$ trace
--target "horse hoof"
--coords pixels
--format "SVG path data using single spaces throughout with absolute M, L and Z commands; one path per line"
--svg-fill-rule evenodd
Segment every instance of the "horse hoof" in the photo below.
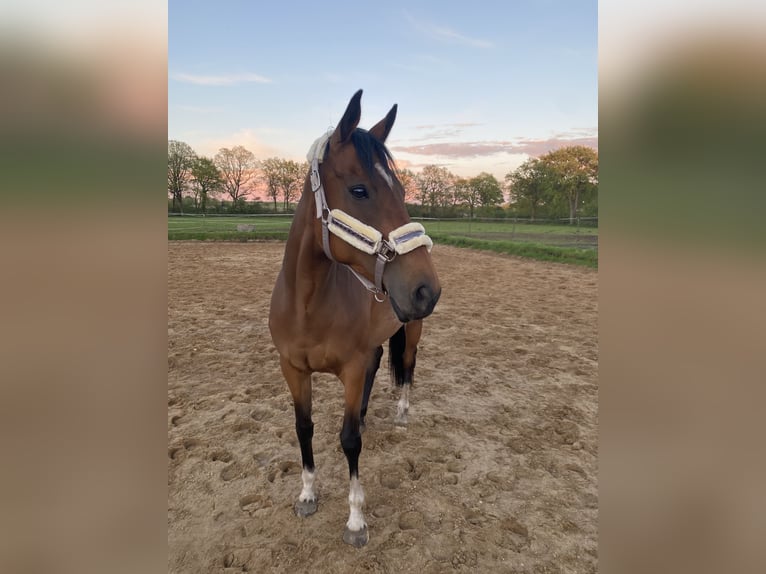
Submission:
M 298 500 L 295 504 L 294 509 L 296 515 L 303 518 L 307 517 L 315 513 L 318 507 L 316 498 L 312 500 L 302 501 Z
M 408 418 L 406 414 L 402 415 L 396 415 L 394 421 L 395 426 L 402 428 L 406 428 L 408 424 Z
M 347 527 L 345 528 L 343 536 L 343 541 L 348 544 L 358 548 L 367 544 L 369 540 L 369 536 L 367 526 L 364 526 L 360 531 L 352 531 Z

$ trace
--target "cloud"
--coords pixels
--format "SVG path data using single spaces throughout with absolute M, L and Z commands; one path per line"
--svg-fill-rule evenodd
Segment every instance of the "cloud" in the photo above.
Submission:
M 429 130 L 420 137 L 410 139 L 414 142 L 434 140 L 449 138 L 456 138 L 465 131 L 465 127 L 478 126 L 483 124 L 470 122 L 463 122 L 461 123 L 435 124 L 416 125 L 413 129 L 418 130 Z
M 182 73 L 176 73 L 171 76 L 176 81 L 198 85 L 213 86 L 232 86 L 244 83 L 272 83 L 272 80 L 263 76 L 252 73 L 229 74 L 219 75 L 198 75 Z
M 564 139 L 568 138 L 572 139 L 577 138 L 593 137 L 597 137 L 598 133 L 598 127 L 581 127 L 579 128 L 572 128 L 568 131 L 556 134 L 556 137 Z
M 596 135 L 591 137 L 569 138 L 555 137 L 547 139 L 522 139 L 515 141 L 446 142 L 420 145 L 391 147 L 392 151 L 399 153 L 404 153 L 423 156 L 436 156 L 456 159 L 461 158 L 474 158 L 501 153 L 510 154 L 524 154 L 532 157 L 536 157 L 565 146 L 574 145 L 582 145 L 598 149 L 598 139 Z
M 520 145 L 520 151 L 510 153 L 523 153 L 532 157 L 537 157 L 554 150 L 567 146 L 585 146 L 598 150 L 598 136 L 589 136 L 591 137 L 569 138 L 556 137 L 544 140 L 521 140 Z
M 465 45 L 478 48 L 490 48 L 493 44 L 489 41 L 484 39 L 469 37 L 449 27 L 417 19 L 405 10 L 404 15 L 405 19 L 420 33 L 436 40 L 449 43 Z

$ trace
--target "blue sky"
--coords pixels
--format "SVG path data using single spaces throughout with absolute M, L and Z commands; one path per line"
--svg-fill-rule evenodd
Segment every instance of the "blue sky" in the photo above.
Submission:
M 444 166 L 457 175 L 471 176 L 486 170 L 500 178 L 528 158 L 568 143 L 597 145 L 597 1 L 518 0 L 483 2 L 409 1 L 243 2 L 228 0 L 200 2 L 171 0 L 169 4 L 168 73 L 168 138 L 188 142 L 198 153 L 213 156 L 219 147 L 246 146 L 260 159 L 273 156 L 302 160 L 314 139 L 338 122 L 352 94 L 363 88 L 361 127 L 371 127 L 397 102 L 399 106 L 397 121 L 387 143 L 399 165 L 417 171 L 428 163 Z

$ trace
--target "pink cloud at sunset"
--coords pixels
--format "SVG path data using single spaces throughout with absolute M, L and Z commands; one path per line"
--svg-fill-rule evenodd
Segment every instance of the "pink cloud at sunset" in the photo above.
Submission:
M 523 154 L 534 157 L 542 155 L 550 151 L 569 145 L 582 145 L 598 149 L 598 136 L 588 136 L 587 137 L 567 138 L 557 137 L 545 139 L 521 139 L 514 141 L 447 142 L 407 146 L 394 146 L 390 149 L 395 152 L 424 156 L 438 156 L 456 159 L 461 158 L 475 158 L 499 153 L 514 154 Z

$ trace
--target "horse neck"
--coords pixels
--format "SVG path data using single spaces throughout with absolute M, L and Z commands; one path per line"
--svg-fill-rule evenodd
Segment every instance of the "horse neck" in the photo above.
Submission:
M 321 246 L 316 240 L 314 228 L 318 223 L 316 216 L 315 199 L 307 176 L 301 198 L 298 203 L 288 237 L 283 264 L 289 286 L 299 289 L 297 281 L 299 276 L 304 284 L 303 278 L 311 278 L 314 285 L 321 284 L 331 268 L 331 263 L 325 255 Z

